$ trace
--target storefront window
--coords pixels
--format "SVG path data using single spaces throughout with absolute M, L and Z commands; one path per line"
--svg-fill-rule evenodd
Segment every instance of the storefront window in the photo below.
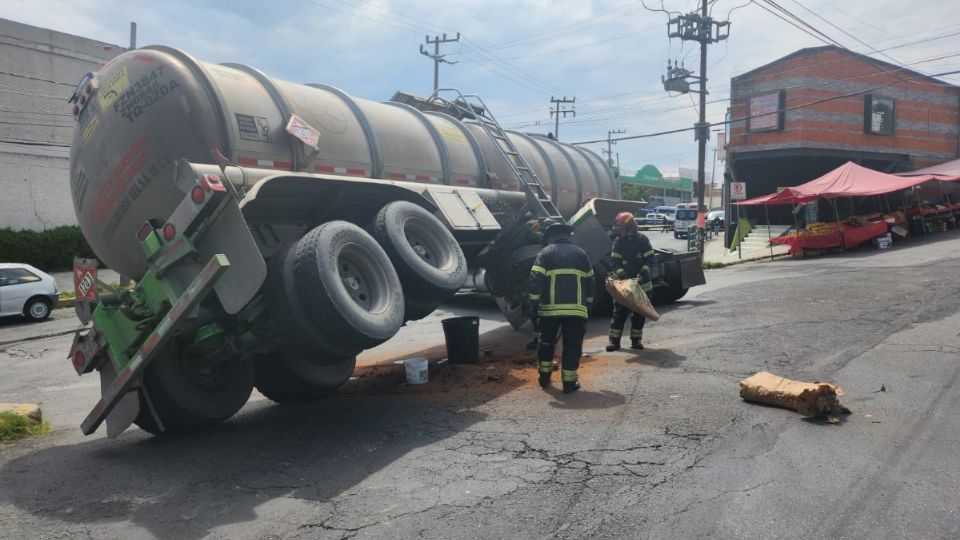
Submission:
M 894 135 L 895 113 L 895 100 L 891 98 L 886 98 L 867 94 L 865 97 L 864 118 L 865 132 L 870 134 L 885 135 Z

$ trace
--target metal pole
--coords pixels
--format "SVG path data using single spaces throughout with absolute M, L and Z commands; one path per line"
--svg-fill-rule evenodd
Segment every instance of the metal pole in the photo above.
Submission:
M 742 232 L 739 231 L 739 208 L 737 212 L 738 220 L 738 226 L 736 230 L 738 239 L 738 259 L 742 259 L 742 243 L 743 237 Z
M 717 154 L 717 148 L 715 145 L 713 153 L 713 159 L 711 173 L 711 186 L 709 196 L 709 209 L 712 209 L 713 205 L 712 203 L 713 195 L 713 191 L 715 183 L 716 164 Z
M 434 43 L 435 47 L 434 56 L 433 58 L 434 62 L 434 78 L 433 89 L 435 93 L 438 90 L 439 86 L 439 76 L 440 54 L 440 39 L 436 39 Z M 446 35 L 444 33 L 444 40 L 446 39 Z
M 130 22 L 130 32 L 129 51 L 137 48 L 136 42 L 137 42 L 137 22 Z
M 842 233 L 843 231 L 838 211 L 838 206 L 835 199 L 831 199 L 835 212 L 835 217 L 838 229 L 838 233 L 840 241 L 841 250 L 845 252 L 845 244 Z
M 768 230 L 768 244 L 770 251 L 770 259 L 772 262 L 774 258 L 773 251 L 772 243 L 771 241 L 772 237 L 770 225 L 769 210 L 769 204 L 764 204 L 765 211 Z
M 554 136 L 556 140 L 559 140 L 559 126 L 560 108 L 560 104 L 558 101 L 556 105 L 555 121 L 555 125 Z

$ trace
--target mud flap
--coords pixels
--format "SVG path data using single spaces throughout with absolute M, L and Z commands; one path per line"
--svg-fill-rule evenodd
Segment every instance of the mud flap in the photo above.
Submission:
M 139 401 L 136 389 L 131 389 L 117 403 L 111 412 L 106 416 L 107 432 L 108 438 L 115 438 L 133 423 L 139 412 Z M 101 394 L 104 395 L 117 376 L 117 370 L 109 360 L 104 362 L 99 371 L 101 386 Z
M 218 254 L 212 258 L 144 341 L 125 367 L 108 383 L 102 383 L 104 388 L 101 398 L 82 423 L 81 430 L 86 435 L 93 433 L 118 404 L 129 395 L 135 395 L 131 391 L 140 380 L 145 369 L 155 357 L 164 344 L 176 331 L 178 327 L 208 294 L 230 264 L 225 256 Z M 102 382 L 105 372 L 101 371 Z M 122 412 L 120 418 L 126 418 Z
M 506 297 L 500 296 L 494 296 L 494 299 L 497 305 L 508 321 L 514 329 L 520 329 L 528 319 L 523 316 L 522 308 L 519 304 L 515 305 L 511 305 Z

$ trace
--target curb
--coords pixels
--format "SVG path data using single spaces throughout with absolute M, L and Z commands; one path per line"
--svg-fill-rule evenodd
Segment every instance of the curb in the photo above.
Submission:
M 44 339 L 62 336 L 64 335 L 71 334 L 84 329 L 84 327 L 79 327 L 77 328 L 33 336 L 24 337 L 13 340 L 4 341 L 0 341 L 0 347 L 13 344 Z
M 0 413 L 9 413 L 20 416 L 25 417 L 32 422 L 39 423 L 43 420 L 42 412 L 39 404 L 23 403 L 0 403 Z

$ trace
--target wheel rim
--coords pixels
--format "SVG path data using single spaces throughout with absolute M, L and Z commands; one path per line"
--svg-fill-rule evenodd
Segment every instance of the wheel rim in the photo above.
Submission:
M 366 311 L 373 313 L 379 312 L 385 309 L 387 302 L 387 294 L 386 285 L 389 281 L 385 273 L 365 248 L 355 243 L 343 245 L 337 256 L 337 268 L 341 283 L 348 296 L 359 306 Z
M 42 318 L 46 316 L 49 310 L 46 304 L 42 302 L 35 302 L 30 306 L 29 311 L 30 315 L 35 318 Z
M 406 220 L 403 225 L 403 232 L 409 246 L 418 257 L 431 266 L 438 269 L 442 269 L 449 266 L 453 257 L 449 249 L 445 249 L 447 244 L 434 224 L 414 217 Z

